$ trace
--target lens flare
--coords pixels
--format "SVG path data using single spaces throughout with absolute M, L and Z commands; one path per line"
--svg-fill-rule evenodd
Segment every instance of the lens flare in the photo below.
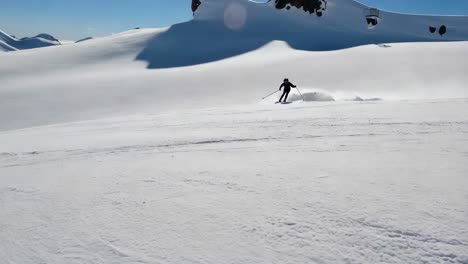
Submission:
M 232 30 L 239 30 L 243 28 L 246 22 L 247 18 L 247 11 L 245 7 L 238 3 L 234 2 L 229 4 L 228 5 L 225 10 L 224 15 L 224 23 L 226 27 Z

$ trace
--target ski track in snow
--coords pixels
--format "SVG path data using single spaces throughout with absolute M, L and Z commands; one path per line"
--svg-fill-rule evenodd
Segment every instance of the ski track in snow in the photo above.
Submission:
M 381 102 L 371 104 L 354 102 L 340 103 L 301 103 L 285 106 L 254 106 L 226 109 L 213 109 L 125 117 L 39 127 L 0 133 L 0 259 L 6 263 L 468 263 L 467 171 L 468 100 L 441 100 L 436 101 Z

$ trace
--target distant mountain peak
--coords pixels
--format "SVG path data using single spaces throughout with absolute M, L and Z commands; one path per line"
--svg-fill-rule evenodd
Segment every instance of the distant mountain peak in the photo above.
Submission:
M 5 52 L 12 51 L 30 49 L 45 47 L 57 45 L 61 45 L 60 41 L 54 37 L 48 34 L 44 33 L 39 34 L 33 37 L 26 37 L 19 39 L 12 35 L 10 35 L 0 30 L 0 52 L 3 51 Z

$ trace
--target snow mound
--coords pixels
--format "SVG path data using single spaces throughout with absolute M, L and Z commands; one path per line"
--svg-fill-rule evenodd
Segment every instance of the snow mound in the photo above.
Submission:
M 48 34 L 43 33 L 33 37 L 27 37 L 20 39 L 18 39 L 0 30 L 0 51 L 11 51 L 31 49 L 52 46 L 57 45 L 61 45 L 60 41 Z

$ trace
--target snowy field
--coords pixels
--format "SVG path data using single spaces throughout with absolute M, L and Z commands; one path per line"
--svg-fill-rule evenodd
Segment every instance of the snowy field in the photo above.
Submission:
M 0 225 L 0 258 L 3 263 L 317 263 L 468 263 L 468 99 L 364 102 L 299 102 L 289 105 L 263 105 L 161 113 L 47 126 L 0 133 L 0 176 Z

